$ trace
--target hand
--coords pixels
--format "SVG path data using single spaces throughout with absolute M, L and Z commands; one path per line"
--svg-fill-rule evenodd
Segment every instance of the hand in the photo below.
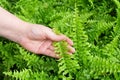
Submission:
M 42 25 L 32 24 L 28 23 L 28 25 L 24 27 L 27 27 L 25 32 L 21 38 L 19 43 L 25 48 L 28 50 L 37 54 L 41 54 L 49 56 L 56 58 L 59 58 L 59 56 L 57 56 L 54 50 L 54 48 L 52 44 L 54 41 L 63 41 L 61 40 L 67 41 L 68 45 L 69 43 L 68 47 L 70 51 L 69 52 L 70 54 L 75 52 L 75 49 L 72 47 L 71 47 L 73 44 L 72 40 L 67 37 L 64 35 L 57 35 L 52 31 L 53 30 L 49 28 Z
M 53 57 L 58 58 L 58 55 L 57 57 L 54 51 L 54 47 L 52 45 L 53 42 L 56 41 L 60 41 L 64 40 L 68 42 L 69 46 L 68 47 L 70 51 L 69 52 L 69 53 L 73 53 L 75 51 L 74 48 L 70 47 L 74 44 L 73 43 L 69 38 L 64 35 L 56 35 L 50 28 L 40 25 L 27 23 L 21 20 L 12 14 L 0 7 L 0 36 L 4 37 L 8 39 L 18 43 L 28 50 L 37 54 L 41 54 Z

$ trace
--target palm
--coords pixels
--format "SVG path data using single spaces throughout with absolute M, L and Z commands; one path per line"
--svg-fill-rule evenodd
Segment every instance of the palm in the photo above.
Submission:
M 54 49 L 52 45 L 52 41 L 50 40 L 38 40 L 40 41 L 36 40 L 31 40 L 28 39 L 24 40 L 24 41 L 22 45 L 24 47 L 28 50 L 37 54 L 42 54 L 53 57 L 57 57 L 54 52 Z

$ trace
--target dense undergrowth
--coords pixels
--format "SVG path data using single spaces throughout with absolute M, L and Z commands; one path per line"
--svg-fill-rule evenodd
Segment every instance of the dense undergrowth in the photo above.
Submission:
M 55 43 L 56 51 L 58 51 L 62 57 L 58 60 L 45 56 L 40 55 L 36 55 L 24 49 L 19 45 L 3 38 L 0 38 L 0 80 L 120 80 L 120 25 L 120 2 L 117 0 L 0 0 L 0 5 L 10 12 L 12 13 L 23 20 L 26 21 L 33 23 L 42 24 L 47 26 L 58 30 L 69 37 L 74 41 L 74 46 L 76 50 L 76 52 L 72 55 L 68 55 L 67 52 L 67 47 L 66 49 L 67 44 L 64 42 Z

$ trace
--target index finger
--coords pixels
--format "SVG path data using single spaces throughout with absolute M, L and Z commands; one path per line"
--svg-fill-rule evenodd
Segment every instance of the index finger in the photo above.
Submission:
M 72 46 L 73 44 L 73 42 L 70 38 L 66 37 L 65 41 L 68 41 L 66 42 Z

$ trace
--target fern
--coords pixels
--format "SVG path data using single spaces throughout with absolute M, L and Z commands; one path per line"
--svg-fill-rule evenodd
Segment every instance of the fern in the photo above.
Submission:
M 117 10 L 116 8 L 117 12 L 117 18 L 116 23 L 117 23 L 115 27 L 114 26 L 114 31 L 116 35 L 119 35 L 119 28 L 120 22 L 119 24 L 120 20 L 120 5 L 119 7 L 120 2 L 117 0 L 113 0 L 117 6 Z
M 43 80 L 47 80 L 48 79 L 48 75 L 44 72 L 43 71 L 39 72 L 32 72 L 31 69 L 25 69 L 19 72 L 18 71 L 10 72 L 12 71 L 8 72 L 4 72 L 4 74 L 9 76 L 13 77 L 13 79 L 19 80 L 17 79 L 22 80 L 35 80 L 33 79 L 38 80 L 36 79 Z
M 60 42 L 54 43 L 55 48 L 55 52 L 59 54 L 56 55 L 59 55 L 61 58 L 57 61 L 59 61 L 58 68 L 59 66 L 59 72 L 58 70 L 59 77 L 63 79 L 64 80 L 68 80 L 75 79 L 74 76 L 78 69 L 80 68 L 78 63 L 77 60 L 74 59 L 74 56 L 70 55 L 71 54 L 67 52 L 69 51 L 67 47 L 68 46 L 67 42 L 63 41 Z M 53 29 L 55 30 L 53 31 L 59 35 L 60 33 L 57 29 Z
M 54 43 L 56 54 L 60 56 L 61 58 L 57 60 L 46 56 L 40 55 L 36 55 L 22 48 L 22 47 L 15 43 L 0 37 L 0 79 L 3 80 L 38 80 L 93 80 L 119 80 L 120 78 L 120 58 L 119 60 L 120 54 L 120 40 L 119 29 L 120 19 L 119 21 L 120 4 L 119 0 L 33 0 L 1 0 L 0 2 L 0 6 L 4 7 L 6 9 L 20 18 L 24 20 L 32 23 L 43 24 L 51 28 L 54 28 L 55 33 L 59 35 L 60 33 L 64 34 L 73 40 L 74 44 L 73 46 L 76 50 L 76 51 L 73 55 L 68 54 L 68 47 L 67 49 L 68 44 L 64 41 Z

